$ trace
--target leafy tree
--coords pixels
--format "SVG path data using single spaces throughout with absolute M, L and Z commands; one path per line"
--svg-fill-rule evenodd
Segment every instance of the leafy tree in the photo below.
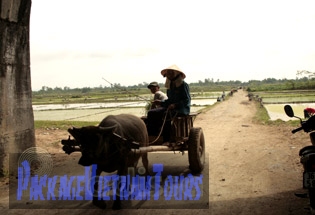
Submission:
M 296 74 L 296 76 L 301 76 L 305 75 L 309 78 L 308 79 L 314 78 L 315 76 L 315 72 L 311 72 L 307 70 L 298 70 Z
M 82 93 L 87 93 L 91 91 L 91 88 L 89 87 L 85 87 L 83 88 L 82 89 Z

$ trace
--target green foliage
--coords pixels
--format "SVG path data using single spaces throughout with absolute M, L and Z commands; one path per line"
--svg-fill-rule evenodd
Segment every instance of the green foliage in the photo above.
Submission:
M 43 86 L 41 90 L 33 92 L 33 104 L 46 104 L 57 103 L 61 104 L 68 103 L 88 103 L 93 102 L 116 101 L 127 101 L 132 98 L 136 98 L 136 100 L 143 100 L 142 95 L 151 95 L 146 85 L 149 83 L 141 83 L 141 84 L 130 86 L 122 86 L 119 84 L 113 84 L 109 87 L 101 86 L 92 88 L 88 87 L 71 89 L 68 87 L 61 88 L 57 87 L 53 88 Z M 200 81 L 196 83 L 189 83 L 190 89 L 192 96 L 202 95 L 206 92 L 220 92 L 224 91 L 227 93 L 232 90 L 242 87 L 249 92 L 266 92 L 292 90 L 315 90 L 315 78 L 307 78 L 303 77 L 303 78 L 293 80 L 268 78 L 261 81 L 255 80 L 251 80 L 247 82 L 235 81 L 215 81 L 212 79 L 205 79 L 204 81 Z M 160 83 L 161 90 L 165 92 L 164 84 Z
M 310 79 L 305 78 L 301 78 L 301 79 L 290 80 L 286 79 L 279 80 L 273 79 L 265 79 L 261 81 L 257 81 L 253 80 L 249 81 L 247 85 L 246 85 L 252 92 L 257 91 L 270 91 L 291 90 L 306 90 L 315 89 L 315 80 L 314 78 Z

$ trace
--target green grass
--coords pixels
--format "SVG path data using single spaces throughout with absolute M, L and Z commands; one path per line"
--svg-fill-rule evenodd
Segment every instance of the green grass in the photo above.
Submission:
M 304 90 L 288 90 L 284 91 L 276 91 L 272 92 L 268 91 L 261 91 L 255 92 L 252 94 L 257 95 L 262 99 L 264 103 L 276 104 L 277 103 L 307 103 L 314 102 L 315 100 L 314 95 L 314 91 Z
M 300 96 L 294 97 L 293 96 L 287 97 L 271 97 L 267 98 L 263 97 L 263 102 L 266 103 L 270 104 L 285 103 L 311 103 L 315 101 L 315 100 L 314 96 L 308 96 L 302 95 L 304 96 Z
M 284 121 L 279 119 L 271 121 L 269 117 L 268 113 L 265 107 L 262 107 L 259 102 L 256 102 L 256 106 L 257 110 L 255 115 L 254 117 L 254 121 L 257 123 L 267 125 L 288 125 L 296 128 L 300 126 L 300 121 L 298 120 L 294 120 Z
M 261 103 L 256 102 L 256 107 L 257 109 L 256 114 L 254 118 L 254 121 L 260 123 L 265 124 L 269 124 L 270 122 L 268 113 L 266 109 L 259 104 Z
M 81 94 L 56 94 L 58 93 L 50 94 L 37 94 L 33 95 L 32 100 L 32 105 L 55 104 L 92 103 L 115 102 L 130 102 L 130 100 L 135 101 L 147 101 L 153 98 L 153 95 L 146 89 L 135 93 L 121 92 L 120 93 L 116 92 L 99 93 Z M 218 92 L 219 91 L 191 91 L 191 95 L 193 99 L 206 98 L 216 98 L 222 94 L 222 91 Z M 162 89 L 163 92 L 166 92 L 166 89 Z
M 272 91 L 274 92 L 266 91 L 260 91 L 254 92 L 254 95 L 257 95 L 262 98 L 264 103 L 276 104 L 277 103 L 305 103 L 312 102 L 315 100 L 314 96 L 314 92 L 311 90 L 284 90 L 280 91 Z M 269 117 L 268 113 L 265 107 L 261 107 L 259 103 L 257 101 L 257 111 L 254 120 L 258 123 L 269 125 L 288 125 L 294 127 L 299 127 L 300 125 L 300 121 L 298 120 L 294 120 L 284 121 L 279 119 L 274 121 L 271 121 Z M 278 108 L 281 108 L 281 112 L 283 111 L 284 113 L 283 106 L 278 106 L 276 107 L 269 107 L 270 109 L 274 108 L 274 112 L 279 112 Z M 295 107 L 295 112 L 298 113 L 303 111 L 301 108 Z

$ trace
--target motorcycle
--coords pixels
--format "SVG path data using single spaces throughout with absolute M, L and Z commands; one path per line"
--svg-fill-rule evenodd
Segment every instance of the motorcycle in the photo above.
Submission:
M 312 145 L 311 145 L 304 147 L 299 151 L 300 161 L 303 166 L 304 169 L 303 174 L 303 189 L 307 189 L 308 190 L 308 194 L 295 194 L 296 196 L 305 198 L 309 197 L 310 205 L 312 211 L 315 210 L 315 115 L 314 115 L 307 119 L 303 120 L 299 117 L 295 116 L 292 107 L 289 105 L 285 105 L 284 109 L 287 116 L 292 117 L 290 118 L 294 117 L 300 119 L 301 126 L 300 127 L 293 130 L 292 129 L 292 133 L 295 133 L 303 130 L 304 132 L 309 133 Z

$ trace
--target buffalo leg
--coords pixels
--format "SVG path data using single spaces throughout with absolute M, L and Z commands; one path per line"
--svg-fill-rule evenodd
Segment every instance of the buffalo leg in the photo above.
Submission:
M 106 208 L 106 203 L 101 198 L 99 201 L 98 196 L 98 191 L 99 181 L 99 177 L 102 171 L 98 169 L 96 171 L 96 177 L 95 181 L 96 180 L 94 185 L 93 200 L 93 204 L 98 207 L 104 209 Z
M 116 197 L 113 204 L 112 209 L 115 210 L 120 210 L 121 208 L 121 201 L 120 190 L 124 188 L 121 186 L 130 186 L 127 183 L 123 185 L 121 181 L 121 176 L 126 175 L 127 177 L 128 173 L 128 169 L 127 171 L 128 164 L 128 160 L 124 160 L 126 161 L 121 161 L 120 166 L 117 172 L 118 177 L 119 175 L 120 180 L 119 180 L 116 192 Z M 126 188 L 124 189 L 130 189 L 128 188 L 130 187 Z
M 146 171 L 146 173 L 144 174 L 149 175 L 150 175 L 149 169 L 148 166 L 149 163 L 147 153 L 143 154 L 142 153 L 141 159 L 142 157 L 142 163 Z

